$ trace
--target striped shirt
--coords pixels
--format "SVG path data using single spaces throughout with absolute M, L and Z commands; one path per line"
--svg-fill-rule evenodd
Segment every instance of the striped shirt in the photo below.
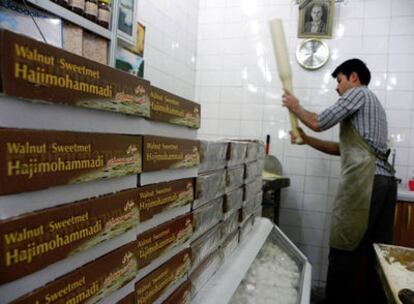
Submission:
M 350 88 L 338 99 L 336 103 L 325 110 L 318 115 L 318 120 L 322 131 L 330 128 L 342 121 L 346 119 L 350 119 L 351 123 L 368 145 L 372 148 L 375 153 L 380 153 L 385 154 L 387 150 L 387 145 L 388 131 L 385 111 L 375 94 L 365 86 Z M 385 166 L 384 161 L 377 158 L 375 175 L 379 175 L 392 176 L 392 173 L 387 170 Z

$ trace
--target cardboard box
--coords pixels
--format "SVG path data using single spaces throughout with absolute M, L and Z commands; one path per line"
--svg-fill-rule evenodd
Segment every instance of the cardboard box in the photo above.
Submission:
M 136 226 L 139 221 L 138 201 L 128 191 L 98 198 L 55 207 L 9 219 L 0 221 L 0 284 L 14 280 L 34 272 L 67 257 L 88 249 L 122 234 Z
M 253 181 L 244 185 L 244 201 L 246 201 L 250 200 L 254 198 L 258 195 L 258 193 L 262 191 L 262 186 L 263 184 L 262 177 L 260 176 Z
M 151 110 L 150 119 L 173 124 L 185 126 L 196 129 L 200 129 L 200 115 L 201 109 L 200 104 L 191 101 L 178 96 L 156 87 L 150 85 L 149 91 L 149 95 L 151 103 Z
M 137 301 L 136 304 L 148 304 L 153 303 L 169 288 L 181 279 L 184 278 L 191 266 L 191 253 L 190 249 L 185 249 L 135 284 L 135 292 Z
M 0 194 L 9 194 L 36 190 L 58 185 L 82 183 L 90 181 L 124 176 L 141 173 L 142 152 L 142 136 L 93 133 L 34 130 L 24 129 L 12 129 L 0 128 L 0 177 L 1 181 L 0 188 Z
M 129 294 L 125 297 L 116 303 L 117 304 L 134 304 L 136 303 L 135 294 L 134 292 L 133 292 Z
M 220 170 L 211 172 L 200 175 L 196 178 L 195 200 L 194 200 L 192 208 L 196 209 L 200 207 L 209 201 L 221 196 L 225 193 L 226 181 L 226 170 Z
M 223 262 L 223 253 L 221 249 L 218 249 L 207 257 L 195 270 L 191 272 L 190 276 L 191 285 L 192 283 L 193 297 L 200 290 L 221 266 Z
M 223 219 L 223 196 L 216 199 L 193 211 L 193 217 L 194 227 L 193 240 L 199 237 L 206 232 L 212 227 L 218 223 Z
M 226 169 L 226 193 L 230 192 L 239 187 L 243 184 L 244 178 L 244 165 L 239 165 L 234 167 L 230 167 Z
M 245 183 L 248 183 L 254 180 L 258 177 L 261 178 L 262 172 L 260 165 L 258 161 L 254 161 L 245 164 L 245 175 L 244 177 Z
M 148 172 L 166 169 L 191 168 L 199 166 L 200 160 L 200 156 L 199 152 L 200 148 L 200 144 L 198 140 L 194 140 L 156 136 L 146 135 L 143 139 L 143 171 Z
M 173 208 L 189 204 L 193 201 L 194 197 L 193 179 L 185 179 L 162 183 L 141 187 L 135 190 L 139 202 L 140 222 L 147 221 L 156 215 Z
M 167 251 L 184 243 L 192 236 L 193 230 L 193 219 L 192 214 L 187 214 L 187 215 L 174 219 L 168 222 L 164 223 L 137 236 L 137 246 L 139 261 L 139 270 L 150 264 L 154 260 L 166 253 Z
M 242 207 L 243 199 L 243 188 L 238 188 L 224 195 L 224 202 L 223 206 L 224 214 L 224 219 L 227 219 L 234 211 L 239 209 Z
M 228 215 L 227 219 L 224 220 L 221 225 L 221 230 L 222 238 L 224 239 L 226 238 L 232 233 L 236 230 L 238 229 L 239 223 L 239 215 L 238 210 L 234 210 L 233 212 Z
M 227 166 L 230 167 L 244 163 L 246 158 L 247 144 L 246 142 L 238 141 L 230 141 L 228 144 L 227 155 L 227 159 L 228 161 Z
M 122 113 L 149 118 L 150 110 L 150 103 L 148 95 L 149 82 L 145 80 L 69 52 L 14 33 L 6 30 L 0 30 L 0 51 L 2 55 L 0 59 L 1 86 L 3 94 L 36 102 L 56 103 Z
M 221 231 L 221 224 L 218 224 L 212 228 L 200 237 L 192 242 L 190 245 L 192 253 L 192 266 L 190 272 L 199 266 L 202 261 L 213 252 L 218 249 L 221 243 L 222 238 Z
M 200 140 L 200 148 L 201 162 L 199 168 L 199 173 L 202 173 L 214 170 L 225 168 L 227 161 L 227 152 L 228 142 L 224 141 Z
M 191 284 L 189 280 L 188 280 L 179 286 L 166 300 L 161 303 L 163 304 L 190 304 L 191 302 Z
M 136 253 L 136 243 L 132 242 L 122 247 L 117 249 L 106 255 L 44 286 L 37 289 L 32 292 L 17 299 L 11 302 L 12 304 L 23 303 L 84 303 L 93 304 L 98 302 L 105 297 L 122 287 L 134 278 L 138 269 L 138 259 Z
M 229 235 L 227 237 L 223 242 L 221 247 L 225 259 L 229 258 L 235 250 L 236 250 L 239 243 L 239 231 L 237 230 L 234 231 Z

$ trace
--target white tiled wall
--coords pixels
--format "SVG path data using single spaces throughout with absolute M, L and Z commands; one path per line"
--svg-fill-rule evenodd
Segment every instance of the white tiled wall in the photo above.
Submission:
M 144 77 L 149 80 L 154 85 L 183 97 L 194 100 L 195 94 L 195 62 L 197 42 L 197 28 L 199 8 L 199 0 L 138 0 L 138 20 L 146 26 L 146 37 L 144 54 L 145 66 Z
M 338 159 L 304 147 L 291 145 L 286 136 L 289 129 L 288 114 L 280 105 L 282 90 L 277 74 L 267 21 L 275 17 L 282 18 L 287 36 L 294 79 L 295 93 L 307 109 L 317 112 L 336 101 L 335 82 L 329 75 L 335 67 L 348 58 L 359 57 L 367 63 L 372 72 L 371 88 L 380 98 L 387 111 L 391 136 L 396 139 L 396 154 L 397 174 L 405 183 L 408 176 L 414 169 L 414 2 L 410 0 L 345 0 L 337 5 L 332 39 L 325 40 L 331 51 L 331 59 L 325 67 L 316 71 L 305 71 L 297 63 L 294 56 L 296 47 L 301 40 L 296 37 L 298 14 L 298 7 L 293 0 L 200 0 L 197 53 L 196 100 L 202 104 L 202 127 L 199 134 L 210 136 L 253 137 L 264 139 L 266 134 L 271 134 L 271 152 L 283 162 L 285 172 L 291 179 L 291 185 L 283 195 L 280 221 L 282 228 L 304 252 L 312 262 L 314 283 L 324 282 L 326 275 L 330 215 L 338 182 L 339 166 Z M 315 135 L 332 140 L 337 138 L 338 128 Z

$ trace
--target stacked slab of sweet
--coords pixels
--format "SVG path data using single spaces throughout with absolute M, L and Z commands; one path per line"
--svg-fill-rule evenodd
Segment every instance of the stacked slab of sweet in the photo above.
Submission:
M 240 239 L 246 239 L 254 224 L 254 216 L 261 216 L 261 176 L 263 164 L 264 152 L 264 144 L 258 141 L 238 140 L 200 140 L 201 163 L 199 167 L 199 173 L 195 183 L 195 198 L 192 206 L 194 219 L 197 214 L 205 214 L 205 217 L 199 217 L 199 222 L 202 227 L 191 239 L 191 245 L 193 256 L 193 263 L 189 276 L 192 287 L 192 296 L 195 296 L 220 267 L 228 257 L 236 251 Z
M 200 120 L 200 105 L 150 85 L 148 81 L 11 32 L 1 29 L 0 34 L 0 95 L 0 303 L 149 303 L 166 301 L 171 303 L 188 295 L 185 283 L 192 266 L 193 256 L 190 244 L 194 234 L 200 236 L 210 228 L 207 221 L 222 216 L 221 206 L 191 213 L 191 205 L 194 199 L 194 182 L 200 161 L 200 143 L 196 138 Z

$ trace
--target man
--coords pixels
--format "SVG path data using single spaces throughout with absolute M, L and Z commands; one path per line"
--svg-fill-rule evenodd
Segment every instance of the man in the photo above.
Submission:
M 391 243 L 393 220 L 397 188 L 393 169 L 387 161 L 387 124 L 385 111 L 374 93 L 367 87 L 371 79 L 370 71 L 360 59 L 350 59 L 338 66 L 331 75 L 337 80 L 337 91 L 340 96 L 336 103 L 319 114 L 308 112 L 299 104 L 299 100 L 286 90 L 283 96 L 283 105 L 296 114 L 299 120 L 311 129 L 318 132 L 327 130 L 340 122 L 340 143 L 320 140 L 309 136 L 299 129 L 304 143 L 320 151 L 341 157 L 341 177 L 332 215 L 331 226 L 329 262 L 326 290 L 326 303 L 356 303 L 360 301 L 366 303 L 386 303 L 374 269 L 375 256 L 372 244 L 376 242 L 383 243 Z M 356 287 L 362 273 L 367 274 L 368 291 L 357 291 Z M 292 143 L 296 138 L 291 134 Z
M 304 32 L 307 33 L 325 33 L 327 30 L 326 23 L 322 20 L 323 14 L 323 8 L 321 4 L 314 4 L 311 10 L 310 16 L 312 20 L 305 23 Z

